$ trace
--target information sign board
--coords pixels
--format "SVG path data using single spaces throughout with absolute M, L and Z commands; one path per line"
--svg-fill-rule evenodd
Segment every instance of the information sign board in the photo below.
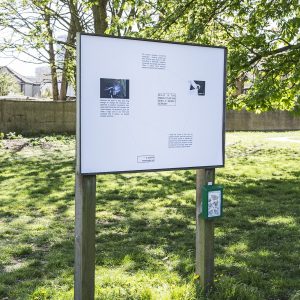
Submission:
M 191 44 L 174 43 L 93 35 L 80 34 L 78 42 L 77 85 L 77 98 L 78 128 L 77 137 L 79 145 L 79 170 L 81 174 L 93 174 L 153 170 L 179 169 L 209 167 L 220 167 L 224 165 L 224 141 L 226 49 L 222 47 L 210 47 Z

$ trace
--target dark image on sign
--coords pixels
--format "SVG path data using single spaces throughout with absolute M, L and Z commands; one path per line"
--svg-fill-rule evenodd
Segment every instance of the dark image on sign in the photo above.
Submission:
M 194 80 L 190 80 L 189 83 L 189 89 L 191 94 L 197 94 L 199 96 L 204 96 L 205 94 L 205 81 Z
M 100 98 L 116 98 L 129 99 L 129 80 L 125 79 L 114 79 L 100 78 Z

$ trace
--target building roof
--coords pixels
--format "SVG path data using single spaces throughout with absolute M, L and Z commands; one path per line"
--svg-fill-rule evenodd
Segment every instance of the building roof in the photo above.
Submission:
M 6 71 L 21 81 L 21 82 L 31 84 L 35 84 L 37 83 L 28 78 L 22 75 L 17 72 L 6 66 L 0 66 L 0 70 L 4 70 Z

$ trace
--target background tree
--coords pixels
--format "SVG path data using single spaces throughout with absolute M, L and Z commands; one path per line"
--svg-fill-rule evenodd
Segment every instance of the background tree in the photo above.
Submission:
M 133 34 L 145 27 L 148 21 L 154 23 L 151 18 L 155 1 L 145 1 L 91 0 L 87 1 L 67 0 L 54 0 L 56 1 L 44 0 L 40 1 L 36 0 L 4 0 L 0 5 L 1 10 L 0 19 L 0 28 L 6 32 L 1 42 L 1 50 L 9 54 L 14 57 L 18 51 L 24 54 L 30 59 L 34 59 L 38 63 L 46 64 L 50 66 L 52 87 L 52 95 L 54 100 L 62 99 L 66 99 L 66 94 L 69 83 L 75 85 L 75 75 L 76 71 L 75 54 L 76 45 L 75 44 L 76 32 L 81 32 L 117 35 L 128 35 Z M 60 89 L 59 91 L 58 77 L 60 80 Z M 65 39 L 61 40 L 60 36 L 65 36 Z
M 53 98 L 58 100 L 58 92 L 57 75 L 55 62 L 55 58 L 52 28 L 50 13 L 47 9 L 47 1 L 41 1 L 39 7 L 35 7 L 33 2 L 25 1 L 11 1 L 3 0 L 1 10 L 1 24 L 4 28 L 5 32 L 1 46 L 2 50 L 14 57 L 15 57 L 17 52 L 21 52 L 30 59 L 34 59 L 35 63 L 47 63 L 50 65 L 53 91 Z
M 89 27 L 88 18 L 84 21 L 83 16 L 85 14 L 83 6 L 78 5 L 77 1 L 70 0 L 62 1 L 58 0 L 54 1 L 45 0 L 41 1 L 34 0 L 30 1 L 9 0 L 4 0 L 1 4 L 0 27 L 3 34 L 1 40 L 1 46 L 0 50 L 12 57 L 16 57 L 19 53 L 23 53 L 28 60 L 33 61 L 38 64 L 47 64 L 50 68 L 52 88 L 52 95 L 54 100 L 65 99 L 68 83 L 75 83 L 74 77 L 75 67 L 74 59 L 75 55 L 74 49 L 76 32 Z M 59 92 L 58 78 L 62 79 Z M 66 39 L 61 39 L 62 35 Z
M 20 93 L 20 88 L 19 88 L 17 83 L 13 76 L 7 73 L 1 72 L 0 75 L 0 96 L 5 96 L 9 94 L 10 93 Z
M 65 99 L 68 84 L 75 84 L 75 32 L 82 32 L 123 36 L 131 36 L 225 46 L 228 48 L 228 79 L 227 106 L 231 109 L 240 109 L 244 108 L 258 112 L 273 109 L 298 110 L 300 103 L 299 97 L 300 73 L 299 69 L 300 53 L 300 16 L 298 0 L 283 0 L 279 1 L 263 0 L 185 0 L 181 1 L 171 0 L 71 0 L 39 1 L 3 0 L 1 3 L 0 24 L 2 28 L 10 28 L 13 38 L 4 41 L 2 48 L 20 51 L 36 58 L 37 62 L 46 62 L 51 65 L 52 80 L 58 77 L 57 72 L 61 74 L 61 88 L 59 92 L 54 88 L 53 94 L 56 98 Z M 59 32 L 66 36 L 65 41 L 58 39 Z M 244 93 L 246 86 L 248 91 Z
M 258 112 L 274 109 L 297 110 L 299 106 L 299 93 L 300 75 L 299 71 L 300 51 L 300 13 L 298 0 L 287 0 L 277 1 L 255 0 L 230 1 L 226 0 L 196 0 L 192 1 L 168 1 L 169 5 L 164 6 L 161 11 L 160 22 L 145 34 L 151 37 L 224 46 L 228 47 L 229 52 L 228 61 L 228 98 L 227 107 L 233 109 L 240 109 L 244 108 Z M 246 84 L 250 87 L 247 93 L 242 93 Z

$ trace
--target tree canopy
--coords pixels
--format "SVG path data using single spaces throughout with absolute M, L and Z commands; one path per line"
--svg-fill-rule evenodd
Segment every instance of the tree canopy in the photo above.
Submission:
M 200 43 L 226 46 L 228 50 L 228 80 L 227 107 L 233 109 L 240 109 L 244 108 L 258 112 L 272 109 L 293 110 L 299 109 L 300 101 L 299 89 L 300 85 L 300 12 L 298 0 L 282 0 L 278 1 L 266 0 L 222 0 L 196 0 L 194 1 L 183 1 L 179 3 L 175 1 L 168 1 L 169 5 L 164 7 L 164 14 L 159 23 L 148 31 L 148 36 L 151 37 Z
M 123 36 L 131 36 L 155 39 L 198 43 L 202 44 L 227 46 L 228 50 L 228 70 L 227 107 L 231 109 L 246 109 L 258 112 L 274 109 L 291 110 L 295 111 L 300 110 L 300 66 L 300 12 L 298 0 L 185 0 L 181 1 L 171 0 L 77 0 L 35 1 L 5 0 L 1 2 L 0 20 L 1 30 L 10 30 L 14 37 L 9 40 L 1 40 L 2 51 L 15 50 L 27 52 L 38 59 L 49 62 L 54 79 L 58 69 L 65 77 L 65 83 L 74 82 L 75 68 L 75 32 L 82 32 Z M 64 41 L 57 37 L 63 34 L 67 37 Z M 64 96 L 63 90 L 59 93 Z

